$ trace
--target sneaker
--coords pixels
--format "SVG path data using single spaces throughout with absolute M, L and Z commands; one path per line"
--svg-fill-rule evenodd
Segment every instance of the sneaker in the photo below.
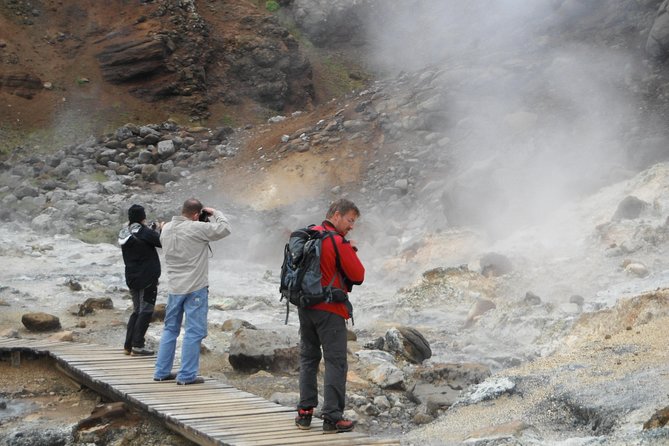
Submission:
M 295 423 L 298 428 L 303 430 L 307 430 L 311 428 L 311 422 L 313 414 L 313 408 L 308 409 L 298 409 L 298 414 L 295 419 Z
M 161 378 L 155 377 L 153 379 L 154 381 L 158 381 L 158 382 L 175 380 L 176 378 L 176 373 L 171 373 L 166 376 Z
M 342 419 L 335 422 L 334 421 L 330 421 L 324 418 L 323 421 L 323 433 L 333 433 L 348 432 L 353 430 L 355 423 L 350 420 Z
M 131 352 L 131 356 L 150 356 L 154 355 L 154 351 L 143 348 L 133 347 Z
M 124 354 L 127 355 L 131 355 L 131 349 L 124 348 Z
M 205 382 L 204 378 L 202 377 L 197 377 L 193 379 L 193 380 L 185 382 L 183 381 L 177 381 L 177 385 L 186 385 L 201 384 Z

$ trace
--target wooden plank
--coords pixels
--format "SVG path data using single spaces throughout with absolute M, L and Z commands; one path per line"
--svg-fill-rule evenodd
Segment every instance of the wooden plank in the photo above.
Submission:
M 150 362 L 115 362 L 111 364 L 92 363 L 80 364 L 74 364 L 70 362 L 70 364 L 75 365 L 80 369 L 87 372 L 100 373 L 109 373 L 117 371 L 132 370 L 149 370 L 153 377 L 153 371 L 155 368 L 155 360 Z
M 249 397 L 227 398 L 220 398 L 220 396 L 215 400 L 213 399 L 209 401 L 185 401 L 161 402 L 152 403 L 152 407 L 168 410 L 174 408 L 186 406 L 191 408 L 203 406 L 208 407 L 231 402 L 247 401 L 250 402 L 266 402 L 268 401 L 260 397 Z
M 302 432 L 302 431 L 297 428 L 294 423 L 263 423 L 257 420 L 254 425 L 246 424 L 227 427 L 223 426 L 214 426 L 200 427 L 203 431 L 207 432 L 211 435 L 217 435 L 228 434 L 232 435 L 254 433 L 260 434 L 265 433 L 272 433 L 277 437 L 281 437 L 285 434 L 291 435 Z M 322 426 L 312 425 L 311 431 L 322 433 Z
M 131 356 L 121 355 L 117 356 L 105 355 L 75 355 L 67 353 L 69 354 L 60 354 L 56 356 L 73 364 L 79 364 L 84 365 L 98 363 L 125 361 L 144 362 L 151 362 L 155 363 L 156 359 L 154 356 Z
M 300 431 L 296 429 L 292 436 L 286 436 L 270 438 L 263 438 L 257 439 L 255 438 L 231 437 L 223 435 L 212 435 L 212 438 L 237 446 L 274 446 L 280 443 L 282 446 L 303 444 L 310 445 L 349 446 L 355 444 L 355 440 L 367 440 L 359 436 L 348 433 L 330 434 L 323 434 L 323 432 Z
M 194 396 L 211 394 L 213 390 L 219 391 L 220 390 L 240 391 L 229 385 L 212 382 L 211 383 L 186 386 L 177 386 L 175 381 L 163 381 L 161 382 L 151 381 L 151 384 L 145 384 L 141 385 L 133 384 L 127 384 L 119 385 L 118 388 L 137 395 L 150 394 L 148 393 L 159 394 L 171 394 L 175 395 L 182 394 L 188 394 Z
M 249 417 L 232 416 L 215 420 L 202 421 L 194 420 L 188 424 L 204 430 L 217 429 L 247 429 L 251 426 L 257 426 L 261 425 L 273 428 L 278 425 L 284 426 L 285 425 L 297 429 L 294 424 L 293 415 L 285 412 L 266 414 L 250 419 L 246 419 Z M 312 426 L 316 428 L 321 428 L 323 424 L 314 422 Z
M 316 444 L 319 442 L 330 444 L 332 438 L 326 438 L 332 434 L 324 434 L 322 430 L 302 431 L 295 429 L 281 435 L 277 432 L 270 432 L 258 433 L 248 432 L 240 434 L 220 434 L 212 433 L 210 434 L 213 438 L 234 444 L 264 444 L 272 446 L 277 444 L 277 439 L 280 439 L 282 445 L 289 444 Z M 351 444 L 352 440 L 358 438 L 367 438 L 362 434 L 348 433 L 346 438 L 347 444 Z M 341 437 L 341 433 L 336 435 Z
M 265 407 L 272 407 L 277 405 L 259 398 L 255 399 L 246 399 L 226 399 L 215 402 L 209 402 L 205 404 L 196 404 L 185 401 L 177 403 L 165 404 L 151 404 L 152 408 L 167 414 L 176 413 L 191 413 L 200 412 L 205 413 L 225 409 L 232 407 L 240 408 L 246 405 L 246 410 L 251 410 L 252 408 Z
M 285 408 L 275 404 L 274 406 L 270 405 L 251 404 L 241 403 L 234 403 L 229 405 L 217 408 L 215 412 L 210 410 L 204 410 L 200 408 L 186 409 L 177 410 L 173 409 L 159 411 L 166 416 L 180 420 L 181 419 L 215 418 L 214 419 L 225 417 L 226 415 L 239 416 L 239 413 L 252 411 L 255 413 L 267 413 L 293 411 L 289 408 Z
M 224 411 L 219 413 L 213 414 L 207 414 L 203 415 L 199 414 L 195 415 L 191 415 L 187 414 L 183 415 L 174 415 L 170 418 L 180 421 L 184 422 L 188 420 L 203 419 L 208 419 L 206 418 L 214 419 L 232 415 L 238 414 L 237 410 L 233 411 Z M 269 413 L 280 412 L 293 411 L 293 409 L 286 408 L 284 409 L 279 406 L 276 408 L 261 408 L 255 411 L 255 413 Z

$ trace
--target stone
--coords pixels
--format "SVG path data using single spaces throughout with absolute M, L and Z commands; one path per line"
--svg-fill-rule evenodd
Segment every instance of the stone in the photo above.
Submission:
M 481 274 L 487 277 L 498 277 L 509 273 L 513 271 L 513 267 L 511 261 L 504 255 L 496 253 L 488 253 L 483 255 L 479 261 L 481 269 Z
M 619 204 L 612 218 L 612 221 L 618 221 L 628 219 L 635 219 L 639 217 L 644 210 L 648 208 L 650 204 L 634 196 L 626 196 Z
M 507 377 L 502 377 L 498 378 L 493 378 L 487 379 L 481 383 L 480 383 L 468 391 L 467 395 L 463 397 L 463 401 L 467 404 L 476 404 L 482 401 L 494 399 L 503 394 L 511 393 L 515 388 L 515 383 Z
M 88 314 L 94 313 L 96 309 L 112 309 L 114 308 L 112 299 L 107 297 L 108 298 L 89 298 L 83 303 L 79 307 L 78 316 L 84 316 Z
M 222 324 L 221 329 L 223 331 L 228 331 L 232 332 L 236 331 L 241 328 L 252 329 L 257 329 L 254 325 L 244 320 L 238 319 L 228 319 Z
M 297 332 L 291 329 L 257 330 L 242 328 L 235 332 L 230 342 L 229 353 L 229 361 L 235 370 L 246 372 L 255 372 L 259 370 L 278 371 L 297 370 L 299 362 L 299 338 Z
M 409 361 L 415 364 L 419 364 L 433 355 L 428 341 L 416 329 L 409 327 L 400 327 L 398 328 L 393 328 L 387 331 L 385 337 L 385 347 L 387 351 L 400 355 Z
M 61 342 L 70 342 L 74 341 L 74 335 L 72 331 L 63 331 L 54 334 L 48 337 L 49 340 Z
M 482 315 L 491 310 L 496 308 L 496 304 L 488 299 L 481 298 L 477 298 L 473 305 L 471 306 L 466 319 L 465 324 L 465 328 L 471 327 Z
M 61 329 L 60 321 L 59 318 L 53 315 L 42 312 L 37 312 L 35 313 L 28 313 L 23 315 L 21 320 L 26 329 L 33 332 L 43 332 Z
M 372 370 L 369 374 L 369 379 L 374 383 L 383 389 L 403 389 L 405 378 L 404 373 L 399 368 L 392 364 L 388 363 L 383 363 Z

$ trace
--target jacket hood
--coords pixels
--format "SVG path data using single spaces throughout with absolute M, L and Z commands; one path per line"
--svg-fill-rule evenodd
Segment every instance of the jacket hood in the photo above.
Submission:
M 119 231 L 118 240 L 118 244 L 122 246 L 135 234 L 142 228 L 142 224 L 136 222 L 124 227 Z

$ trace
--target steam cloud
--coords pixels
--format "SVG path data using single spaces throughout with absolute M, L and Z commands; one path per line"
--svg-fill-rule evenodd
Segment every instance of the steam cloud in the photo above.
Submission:
M 439 130 L 452 140 L 446 148 L 454 169 L 448 172 L 433 172 L 434 178 L 444 180 L 448 206 L 456 211 L 448 216 L 451 224 L 481 224 L 500 235 L 519 225 L 539 222 L 551 209 L 609 182 L 630 166 L 630 140 L 640 128 L 639 108 L 633 87 L 640 76 L 634 54 L 596 44 L 596 29 L 586 39 L 571 32 L 574 21 L 595 23 L 607 12 L 601 2 L 539 0 L 530 2 L 519 0 L 485 1 L 430 0 L 405 2 L 380 8 L 370 28 L 370 59 L 376 68 L 390 74 L 406 71 L 411 72 L 427 68 L 438 71 L 446 118 Z

